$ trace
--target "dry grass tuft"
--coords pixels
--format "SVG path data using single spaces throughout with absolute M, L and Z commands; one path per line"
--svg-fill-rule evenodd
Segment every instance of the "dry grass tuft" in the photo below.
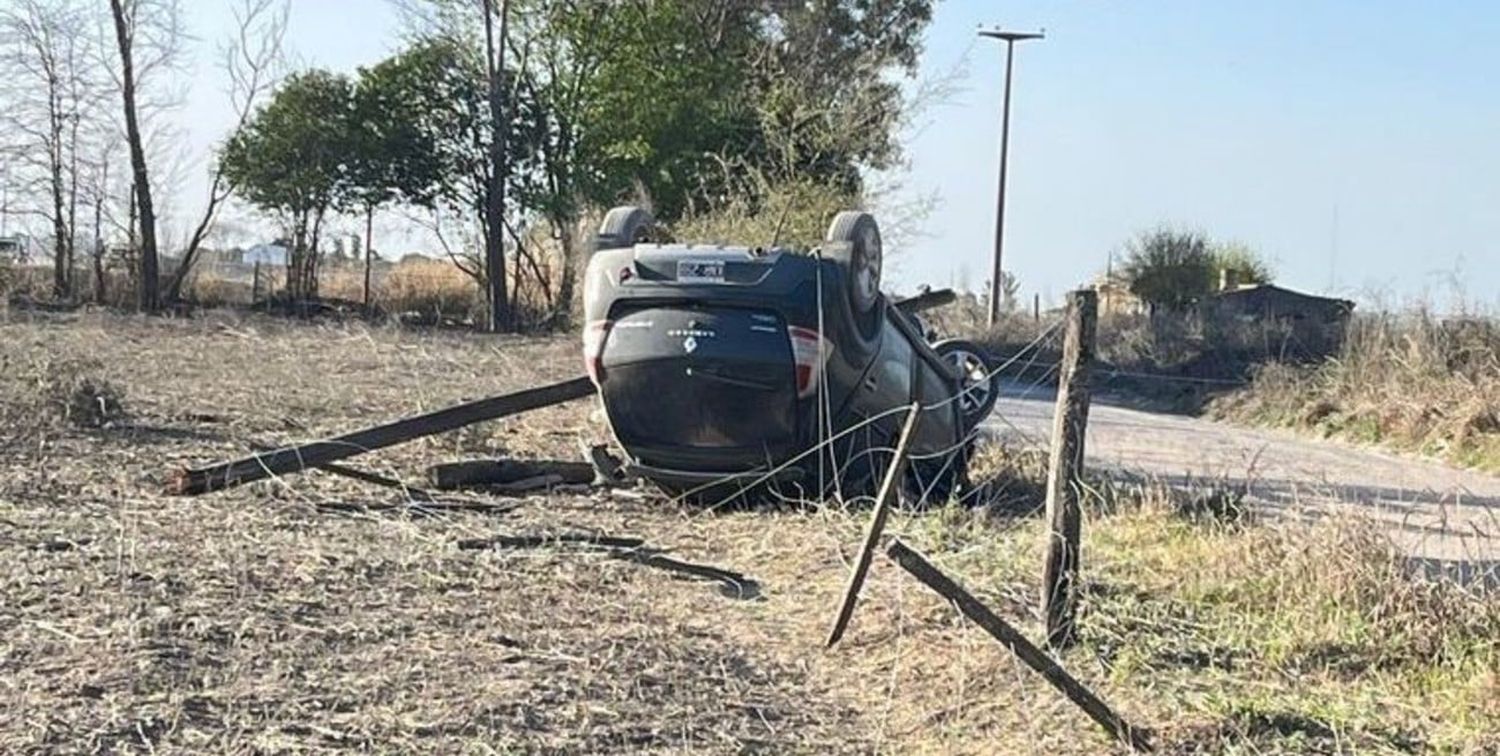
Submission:
M 33 354 L 30 359 L 7 354 L 0 355 L 0 385 L 3 389 L 0 413 L 17 424 L 27 425 L 33 431 L 40 431 L 50 426 L 69 425 L 80 428 L 104 428 L 125 418 L 123 389 L 104 375 L 104 367 L 98 359 L 73 355 Z

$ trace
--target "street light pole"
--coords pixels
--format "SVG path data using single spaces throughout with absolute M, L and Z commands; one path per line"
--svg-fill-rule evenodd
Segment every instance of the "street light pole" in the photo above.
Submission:
M 1008 141 L 1014 44 L 1019 41 L 1044 38 L 1044 32 L 1011 32 L 998 30 L 979 30 L 979 36 L 1005 41 L 1006 45 L 1005 85 L 1003 99 L 1002 127 L 995 236 L 989 299 L 989 324 L 992 328 L 999 320 L 1001 301 L 1003 294 L 1002 258 L 1003 248 L 1008 155 Z

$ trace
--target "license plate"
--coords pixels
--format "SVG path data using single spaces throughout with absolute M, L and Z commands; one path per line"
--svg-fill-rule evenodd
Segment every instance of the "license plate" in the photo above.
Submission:
M 715 260 L 680 260 L 677 265 L 677 281 L 692 283 L 722 283 L 724 279 L 724 262 Z

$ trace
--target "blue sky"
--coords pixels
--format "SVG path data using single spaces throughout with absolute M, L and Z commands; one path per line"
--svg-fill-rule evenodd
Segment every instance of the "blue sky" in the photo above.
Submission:
M 900 252 L 892 283 L 907 289 L 922 282 L 945 285 L 966 276 L 976 288 L 986 277 L 992 247 L 1003 58 L 1001 45 L 974 39 L 978 25 L 1047 30 L 1047 39 L 1018 46 L 1013 103 L 1006 268 L 1019 276 L 1023 293 L 1039 292 L 1047 302 L 1104 268 L 1109 253 L 1140 230 L 1166 222 L 1249 244 L 1274 261 L 1281 282 L 1293 287 L 1391 303 L 1423 299 L 1448 310 L 1455 295 L 1493 310 L 1500 301 L 1500 25 L 1500 5 L 1479 3 L 1353 2 L 1148 2 L 1061 0 L 1017 2 L 940 1 L 921 65 L 924 78 L 956 75 L 957 92 L 921 113 L 906 141 L 909 172 L 898 178 L 901 198 L 934 197 L 937 201 L 916 239 Z M 375 61 L 398 45 L 399 18 L 386 0 L 294 0 L 289 44 L 306 63 L 342 69 Z M 190 133 L 195 148 L 203 149 L 226 128 L 209 50 L 228 23 L 227 2 L 188 3 L 203 52 L 191 97 L 200 118 Z

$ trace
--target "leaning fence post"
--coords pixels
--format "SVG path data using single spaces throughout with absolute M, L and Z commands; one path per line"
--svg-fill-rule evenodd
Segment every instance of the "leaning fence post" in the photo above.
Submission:
M 907 462 L 907 455 L 921 410 L 920 403 L 913 403 L 910 407 L 891 462 L 885 473 L 863 544 L 857 558 L 837 614 L 830 630 L 826 645 L 831 648 L 839 641 L 847 628 L 873 557 L 874 551 L 883 532 L 889 512 L 899 492 Z
M 1049 648 L 1064 648 L 1075 640 L 1075 617 L 1077 598 L 1081 520 L 1080 499 L 1084 466 L 1085 434 L 1090 401 L 1088 382 L 1093 357 L 1097 314 L 1096 293 L 1090 290 L 1079 290 L 1067 294 L 1066 327 L 1051 444 L 1046 494 L 1046 510 L 1049 533 L 1042 587 L 1042 598 Z

